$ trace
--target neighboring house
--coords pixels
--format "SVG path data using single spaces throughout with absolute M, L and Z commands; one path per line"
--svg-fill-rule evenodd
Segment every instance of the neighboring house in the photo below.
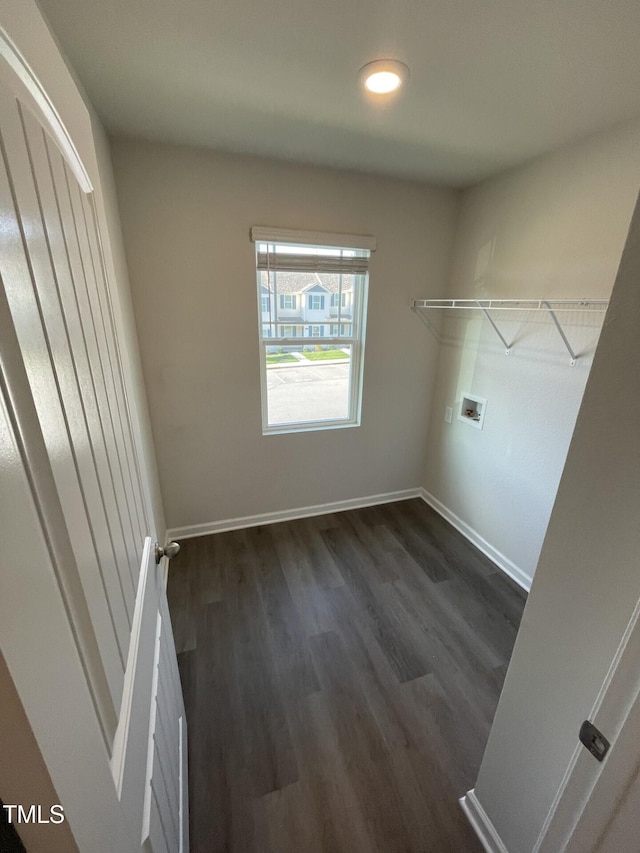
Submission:
M 262 334 L 264 338 L 310 338 L 347 337 L 352 334 L 353 288 L 352 276 L 326 273 L 309 273 L 263 272 L 261 280 L 261 312 Z

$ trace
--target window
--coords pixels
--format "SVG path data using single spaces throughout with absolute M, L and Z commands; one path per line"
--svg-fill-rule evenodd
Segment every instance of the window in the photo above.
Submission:
M 283 325 L 279 327 L 279 338 L 292 338 L 297 337 L 297 331 L 296 326 L 290 325 Z
M 280 309 L 287 310 L 296 309 L 297 305 L 297 300 L 296 295 L 287 294 L 289 295 L 280 295 Z
M 261 297 L 261 313 L 269 313 L 270 309 L 270 301 L 269 296 L 263 295 Z
M 332 337 L 346 337 L 350 336 L 351 332 L 351 328 L 350 324 L 342 324 L 339 326 L 336 324 L 332 324 L 330 328 L 330 333 Z
M 372 237 L 320 234 L 254 227 L 250 233 L 256 249 L 257 284 L 260 314 L 259 331 L 263 434 L 281 433 L 356 426 L 360 423 L 369 260 L 376 241 Z M 291 315 L 298 305 L 309 310 L 324 310 L 328 295 L 331 303 L 333 324 L 305 324 L 304 317 Z M 265 290 L 270 294 L 268 318 L 264 316 L 262 297 Z M 307 292 L 320 287 L 324 289 L 325 294 Z
M 313 294 L 308 296 L 308 308 L 311 310 L 324 310 L 325 301 L 325 297 L 322 295 L 317 295 Z

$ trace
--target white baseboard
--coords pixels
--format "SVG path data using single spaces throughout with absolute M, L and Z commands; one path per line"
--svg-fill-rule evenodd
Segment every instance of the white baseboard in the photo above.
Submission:
M 431 494 L 423 488 L 419 492 L 423 500 L 435 510 L 493 562 L 527 592 L 530 590 L 532 579 L 521 569 L 482 537 L 476 530 L 466 523 Z
M 420 487 L 398 491 L 298 508 L 254 515 L 168 529 L 166 535 L 168 540 L 191 538 L 216 533 L 315 516 L 352 509 L 356 509 L 418 497 L 422 497 L 422 491 Z
M 487 853 L 508 853 L 507 847 L 504 844 L 493 824 L 476 797 L 474 788 L 463 797 L 459 801 L 461 807 L 474 831 Z
M 409 489 L 297 508 L 172 528 L 168 529 L 166 535 L 167 540 L 191 538 L 221 532 L 274 523 L 387 503 L 420 497 L 436 511 L 519 585 L 528 592 L 531 585 L 531 579 L 517 566 L 489 543 L 474 529 L 423 488 L 418 487 Z

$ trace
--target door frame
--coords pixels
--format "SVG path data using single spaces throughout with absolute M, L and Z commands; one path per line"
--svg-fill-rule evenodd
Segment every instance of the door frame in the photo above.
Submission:
M 85 193 L 92 193 L 94 188 L 76 147 L 51 99 L 41 84 L 28 62 L 5 28 L 0 24 L 0 56 L 4 61 L 5 79 L 15 94 L 26 100 L 38 115 L 40 121 L 54 139 L 76 179 Z
M 640 601 L 637 601 L 606 677 L 598 694 L 588 717 L 612 744 L 609 752 L 601 764 L 578 742 L 532 853 L 557 853 L 561 851 L 584 853 L 597 850 L 606 833 L 616 808 L 640 771 L 640 742 L 636 739 L 640 721 Z

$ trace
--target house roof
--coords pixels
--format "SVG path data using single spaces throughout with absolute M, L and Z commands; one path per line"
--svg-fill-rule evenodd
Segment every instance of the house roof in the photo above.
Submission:
M 304 292 L 320 282 L 329 293 L 338 293 L 340 284 L 340 276 L 332 273 L 299 273 L 277 272 L 277 294 L 299 294 Z M 350 292 L 353 288 L 353 277 L 346 273 L 342 278 L 342 292 Z M 266 271 L 261 271 L 261 286 L 273 290 L 272 284 L 268 280 Z

